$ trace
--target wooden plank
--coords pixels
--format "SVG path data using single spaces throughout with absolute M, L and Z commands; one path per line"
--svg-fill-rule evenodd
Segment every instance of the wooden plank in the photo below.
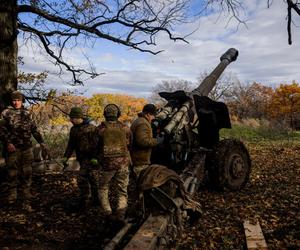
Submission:
M 150 215 L 147 220 L 146 220 L 138 231 L 131 240 L 125 247 L 124 250 L 134 250 L 138 249 L 147 250 L 158 249 L 157 245 L 159 237 L 163 234 L 166 229 L 169 220 L 169 216 L 165 215 L 165 216 L 160 215 L 158 216 L 154 216 Z
M 131 227 L 133 225 L 130 223 L 126 223 L 125 225 L 117 234 L 103 249 L 104 250 L 114 250 L 121 240 Z
M 248 250 L 267 250 L 268 248 L 263 234 L 260 226 L 258 222 L 255 224 L 250 223 L 250 221 L 245 221 L 244 224 L 244 228 L 246 237 L 247 247 Z

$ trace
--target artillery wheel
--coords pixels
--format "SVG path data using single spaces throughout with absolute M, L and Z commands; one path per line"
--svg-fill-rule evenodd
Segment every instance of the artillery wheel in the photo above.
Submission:
M 238 140 L 234 139 L 226 139 L 217 143 L 214 149 L 213 155 L 211 161 L 211 166 L 209 169 L 209 176 L 210 180 L 214 186 L 220 189 L 238 190 L 244 187 L 248 180 L 251 170 L 251 160 L 248 151 L 242 142 Z

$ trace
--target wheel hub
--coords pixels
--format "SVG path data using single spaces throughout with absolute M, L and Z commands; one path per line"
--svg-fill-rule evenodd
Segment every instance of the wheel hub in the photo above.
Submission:
M 232 177 L 235 179 L 237 179 L 243 176 L 244 175 L 245 167 L 244 162 L 241 156 L 237 154 L 233 155 L 232 154 L 230 172 Z

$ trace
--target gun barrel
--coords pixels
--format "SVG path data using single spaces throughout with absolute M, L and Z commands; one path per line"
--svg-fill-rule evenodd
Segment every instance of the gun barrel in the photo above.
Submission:
M 165 119 L 172 113 L 173 109 L 171 106 L 165 106 L 156 116 L 157 119 L 163 120 Z
M 168 124 L 164 129 L 165 132 L 169 134 L 171 133 L 176 126 L 180 121 L 185 113 L 192 107 L 192 101 L 190 100 L 188 101 L 186 101 L 178 111 L 172 118 Z
M 238 55 L 238 50 L 234 49 L 235 48 L 231 48 L 225 52 L 220 58 L 221 62 L 217 66 L 201 83 L 198 87 L 191 92 L 192 96 L 193 95 L 207 96 L 214 87 L 216 84 L 216 82 L 225 69 L 229 64 L 237 59 Z

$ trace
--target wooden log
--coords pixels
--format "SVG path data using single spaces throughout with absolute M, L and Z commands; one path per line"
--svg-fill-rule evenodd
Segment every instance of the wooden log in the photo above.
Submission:
M 250 250 L 267 250 L 268 248 L 263 234 L 260 226 L 258 222 L 255 224 L 250 223 L 250 221 L 245 221 L 243 225 L 244 225 L 244 228 L 246 237 L 247 249 Z
M 150 215 L 138 231 L 131 240 L 125 247 L 124 250 L 138 250 L 136 249 L 149 250 L 158 249 L 158 244 L 159 236 L 161 236 L 165 231 L 168 224 L 169 219 L 169 215 L 162 215 L 154 216 Z
M 124 236 L 128 231 L 131 228 L 132 224 L 130 223 L 126 223 L 125 225 L 116 235 L 103 249 L 104 250 L 114 250 L 116 247 L 120 242 Z

